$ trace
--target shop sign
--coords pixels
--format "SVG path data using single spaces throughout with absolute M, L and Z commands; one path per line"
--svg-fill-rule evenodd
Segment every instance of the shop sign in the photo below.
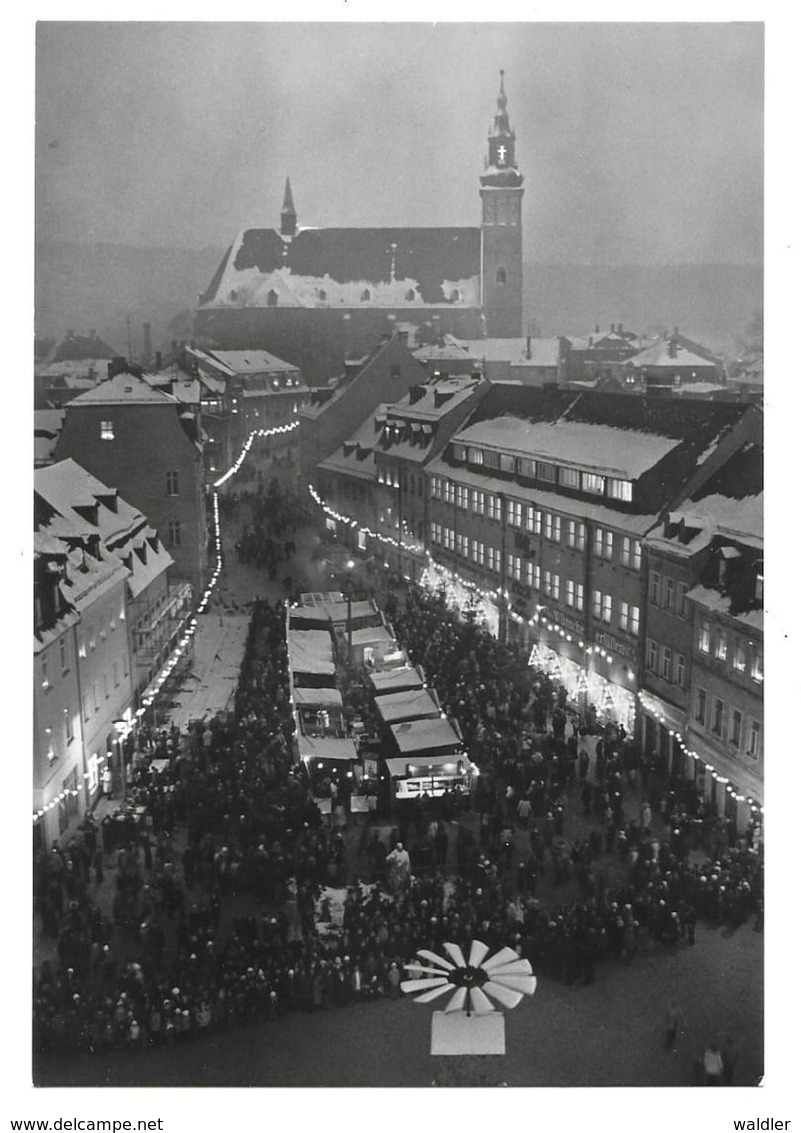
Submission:
M 582 623 L 568 617 L 558 610 L 550 610 L 546 608 L 544 615 L 554 623 L 574 634 L 579 638 L 584 634 L 584 627 Z
M 594 640 L 601 647 L 612 651 L 632 662 L 636 662 L 636 652 L 635 648 L 627 643 L 621 642 L 610 634 L 602 632 L 596 632 Z

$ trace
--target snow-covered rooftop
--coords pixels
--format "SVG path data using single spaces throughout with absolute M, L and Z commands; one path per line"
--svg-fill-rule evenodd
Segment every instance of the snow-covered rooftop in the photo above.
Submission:
M 461 431 L 454 439 L 458 442 L 580 467 L 625 479 L 634 480 L 653 467 L 681 443 L 679 439 L 605 425 L 558 419 L 552 422 L 530 422 L 515 416 L 505 416 L 479 422 Z
M 153 387 L 142 377 L 123 371 L 101 382 L 72 400 L 69 406 L 98 405 L 122 405 L 126 404 L 147 405 L 157 405 L 178 404 L 178 399 L 173 396 Z

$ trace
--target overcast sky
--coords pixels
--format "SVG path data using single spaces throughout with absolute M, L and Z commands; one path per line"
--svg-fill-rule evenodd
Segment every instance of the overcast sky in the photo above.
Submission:
M 518 136 L 518 163 L 525 176 L 524 227 L 527 257 L 572 263 L 759 262 L 762 256 L 763 34 L 759 24 L 388 24 L 40 23 L 37 55 L 37 238 L 191 247 L 226 246 L 242 226 L 278 224 L 285 177 L 290 174 L 300 224 L 313 226 L 476 225 L 479 221 L 478 183 L 497 94 L 499 68 L 505 68 L 510 118 Z

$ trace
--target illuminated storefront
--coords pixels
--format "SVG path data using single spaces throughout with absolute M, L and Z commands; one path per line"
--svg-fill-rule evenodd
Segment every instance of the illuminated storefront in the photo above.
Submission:
M 432 592 L 444 591 L 449 606 L 460 611 L 463 615 L 475 613 L 478 624 L 484 626 L 494 637 L 498 638 L 500 621 L 497 592 L 486 591 L 439 564 L 429 556 L 427 563 L 420 577 L 420 585 Z

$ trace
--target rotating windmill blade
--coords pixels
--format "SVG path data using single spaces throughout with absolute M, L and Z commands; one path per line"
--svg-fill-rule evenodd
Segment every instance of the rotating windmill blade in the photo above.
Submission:
M 463 1010 L 468 1016 L 486 1016 L 497 1012 L 496 1004 L 505 1009 L 514 1009 L 526 996 L 534 994 L 537 982 L 529 961 L 520 958 L 511 948 L 505 947 L 489 957 L 490 947 L 477 939 L 470 943 L 467 960 L 460 945 L 452 942 L 443 942 L 443 948 L 450 959 L 446 959 L 427 949 L 418 950 L 417 955 L 428 964 L 410 963 L 403 966 L 417 977 L 402 982 L 400 986 L 404 993 L 412 995 L 417 1003 L 429 1003 L 450 992 L 451 996 L 444 1009 L 444 1014 L 450 1016 Z

